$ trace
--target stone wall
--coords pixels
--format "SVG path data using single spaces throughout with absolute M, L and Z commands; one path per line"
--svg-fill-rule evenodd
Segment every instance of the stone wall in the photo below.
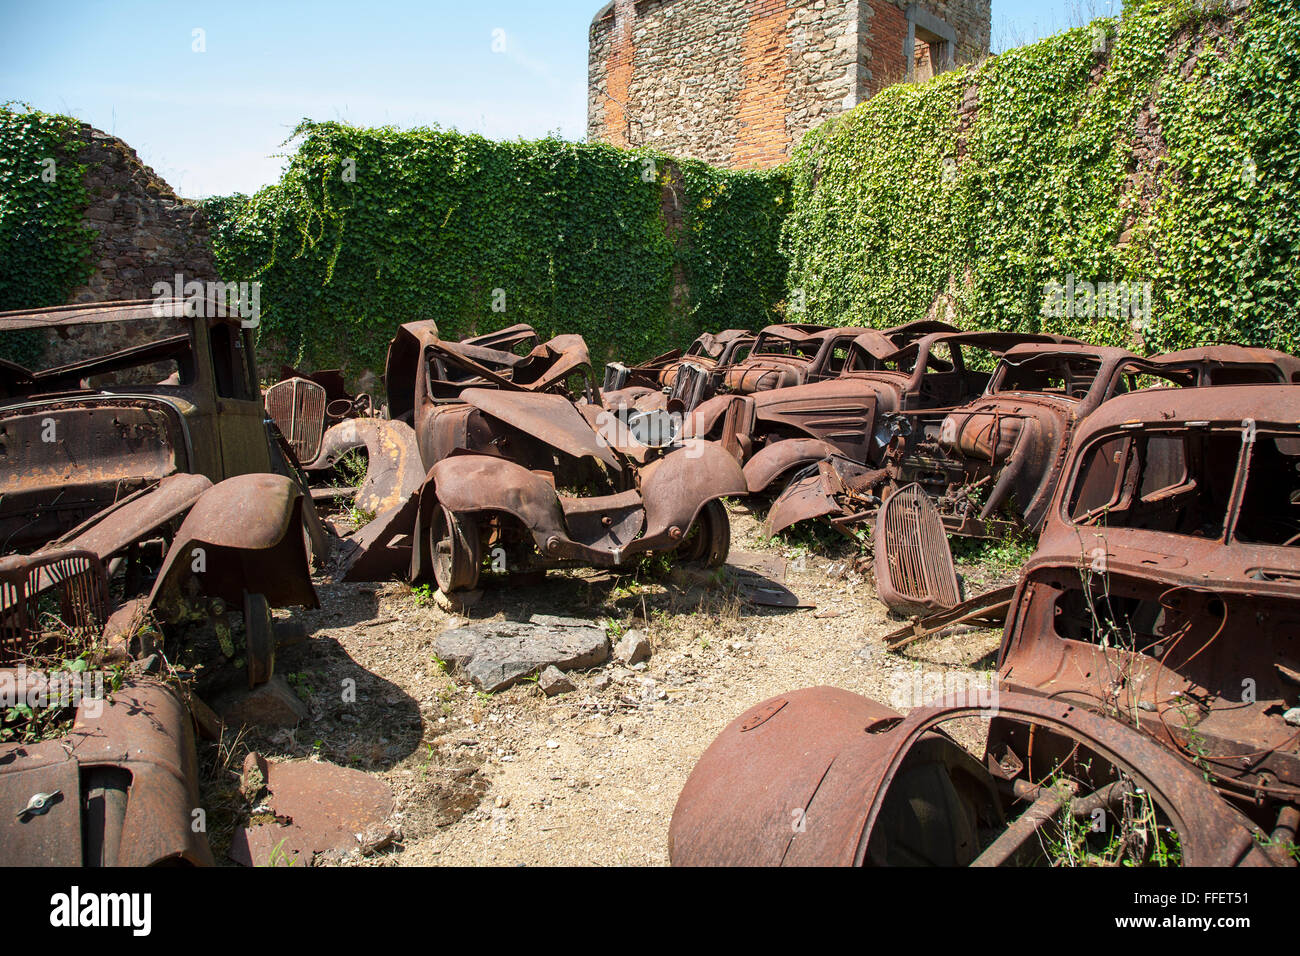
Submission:
M 206 218 L 200 209 L 180 199 L 150 168 L 142 163 L 133 149 L 117 138 L 83 124 L 78 137 L 83 144 L 75 159 L 86 166 L 85 181 L 91 199 L 82 223 L 95 233 L 90 256 L 95 270 L 86 284 L 72 292 L 73 303 L 153 298 L 152 287 L 157 280 L 173 281 L 176 273 L 182 273 L 186 279 L 213 280 L 217 278 Z
M 987 53 L 990 34 L 990 0 L 928 0 L 924 4 L 880 0 L 613 0 L 592 19 L 589 40 L 588 139 L 624 146 L 648 147 L 733 168 L 769 167 L 785 161 L 804 132 L 863 101 L 888 84 L 942 67 L 928 41 L 945 44 L 949 63 L 966 63 Z
M 81 144 L 74 158 L 85 166 L 84 180 L 91 200 L 83 215 L 83 225 L 93 231 L 90 260 L 94 270 L 86 284 L 74 290 L 68 300 L 72 303 L 152 299 L 154 282 L 174 283 L 178 272 L 188 281 L 218 279 L 206 217 L 201 210 L 181 199 L 122 140 L 83 124 L 76 135 Z M 71 327 L 43 341 L 42 360 L 48 367 L 144 343 L 176 332 L 176 321 L 164 318 L 135 321 L 128 325 L 96 324 Z M 140 372 L 130 380 L 153 381 L 169 373 L 167 368 L 160 366 Z

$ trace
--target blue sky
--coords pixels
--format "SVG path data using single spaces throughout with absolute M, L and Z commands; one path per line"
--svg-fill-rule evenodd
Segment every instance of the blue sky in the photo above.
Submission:
M 76 117 L 122 138 L 182 196 L 193 198 L 254 190 L 277 179 L 283 164 L 281 145 L 301 118 L 408 128 L 435 124 L 498 138 L 535 137 L 555 132 L 571 140 L 585 136 L 588 24 L 604 0 L 502 0 L 471 3 L 436 0 L 316 0 L 310 3 L 285 0 L 174 3 L 163 0 L 0 0 L 0 102 L 11 100 Z M 1107 0 L 993 0 L 993 45 L 995 50 L 1040 38 L 1109 11 Z M 205 52 L 195 52 L 195 30 L 200 30 Z

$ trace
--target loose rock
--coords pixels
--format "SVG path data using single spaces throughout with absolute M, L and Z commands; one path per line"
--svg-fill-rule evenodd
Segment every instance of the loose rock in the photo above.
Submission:
M 538 686 L 546 696 L 551 697 L 565 693 L 572 692 L 576 687 L 567 675 L 554 666 L 549 666 L 541 674 L 538 679 Z
M 623 663 L 629 665 L 634 665 L 649 658 L 651 653 L 649 640 L 641 631 L 633 629 L 626 632 L 615 648 L 614 656 Z

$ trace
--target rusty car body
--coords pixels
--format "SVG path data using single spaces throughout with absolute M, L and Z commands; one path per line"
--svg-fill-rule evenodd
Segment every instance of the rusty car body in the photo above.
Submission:
M 792 324 L 766 326 L 757 336 L 745 358 L 721 371 L 721 390 L 739 394 L 750 394 L 760 391 L 814 382 L 837 376 L 843 368 L 851 343 L 862 331 L 861 327 L 828 328 L 819 326 Z
M 53 739 L 0 744 L 0 801 L 8 813 L 0 843 L 0 864 L 9 867 L 50 866 L 212 866 L 213 860 L 203 829 L 194 825 L 196 811 L 201 807 L 192 719 L 177 691 L 155 680 L 131 680 L 105 698 L 85 698 L 67 704 L 74 716 L 66 733 Z M 49 677 L 17 669 L 0 670 L 0 688 L 19 691 L 19 700 L 27 693 L 64 695 L 64 689 L 49 683 Z
M 555 391 L 538 391 L 484 367 L 481 386 L 461 387 L 453 398 L 445 394 L 442 361 L 448 353 L 438 345 L 435 326 L 422 322 L 418 328 L 404 327 L 389 350 L 389 410 L 411 421 L 424 478 L 415 492 L 354 535 L 342 574 L 350 581 L 392 575 L 404 562 L 411 580 L 433 580 L 444 593 L 475 589 L 486 555 L 497 555 L 493 564 L 516 576 L 574 563 L 617 567 L 646 552 L 670 551 L 715 567 L 724 560 L 729 546 L 729 520 L 719 498 L 743 491 L 743 474 L 735 458 L 710 443 L 682 441 L 676 429 L 620 411 L 612 413 L 593 400 L 575 401 L 557 377 Z
M 507 347 L 535 341 L 536 336 L 528 326 L 513 326 L 500 332 L 452 343 L 441 338 L 435 320 L 424 320 L 401 325 L 389 348 L 384 372 L 389 404 L 388 418 L 412 423 L 416 402 L 425 394 L 436 399 L 454 399 L 462 389 L 472 387 L 505 387 L 530 392 L 568 394 L 571 390 L 595 392 L 588 349 L 580 335 L 564 334 L 535 345 L 522 357 Z M 424 385 L 424 393 L 415 392 L 417 379 Z
M 906 483 L 919 483 L 935 498 L 949 533 L 996 538 L 1021 529 L 1036 531 L 1041 525 L 1076 429 L 1097 407 L 1119 395 L 1153 385 L 1198 387 L 1222 381 L 1273 383 L 1289 381 L 1298 360 L 1272 350 L 1217 346 L 1144 359 L 1120 348 L 1042 342 L 1019 344 L 1005 351 L 982 393 L 955 408 L 907 408 L 883 416 L 872 451 L 880 455 L 863 458 L 840 453 L 801 473 L 774 505 L 768 519 L 772 533 L 809 518 L 826 517 L 840 529 L 874 513 L 880 502 Z M 960 337 L 978 341 L 989 333 L 965 333 Z
M 1123 863 L 1159 863 L 1156 846 L 1173 844 L 1182 866 L 1285 865 L 1286 860 L 1263 849 L 1260 830 L 1205 783 L 1198 771 L 1148 736 L 1079 705 L 1005 691 L 988 700 L 945 698 L 913 708 L 905 717 L 882 703 L 837 688 L 817 687 L 780 695 L 747 710 L 722 731 L 696 763 L 676 803 L 669 829 L 669 854 L 673 865 L 746 866 L 977 866 L 1050 865 L 1062 862 L 1051 848 L 1075 818 L 1086 831 L 1101 809 L 1105 825 L 1097 840 L 1124 840 Z M 951 734 L 974 717 L 987 729 L 985 746 L 973 754 Z M 1147 821 L 1144 842 L 1127 823 L 1140 807 Z
M 132 650 L 129 625 L 152 613 L 163 625 L 180 623 L 200 612 L 222 616 L 228 603 L 243 607 L 249 632 L 269 629 L 269 606 L 316 605 L 305 548 L 319 554 L 323 543 L 315 513 L 296 478 L 287 449 L 267 425 L 255 378 L 252 331 L 215 299 L 198 308 L 176 299 L 63 307 L 0 315 L 0 335 L 29 334 L 82 342 L 78 358 L 35 371 L 8 361 L 0 370 L 4 399 L 0 411 L 0 530 L 4 535 L 3 645 L 10 660 L 47 640 L 49 628 L 22 608 L 41 598 L 75 605 L 70 591 L 94 577 L 112 597 L 93 603 L 110 647 L 129 656 Z M 98 356 L 92 343 L 129 335 L 127 346 Z M 273 646 L 249 674 L 270 673 Z M 192 553 L 203 541 L 213 546 L 200 560 Z M 269 578 L 261 564 L 269 553 L 276 571 Z M 76 573 L 51 570 L 76 566 Z
M 429 473 L 420 491 L 412 541 L 411 579 L 433 579 L 444 593 L 475 588 L 484 556 L 494 552 L 510 573 L 524 573 L 575 563 L 615 568 L 644 553 L 672 551 L 683 560 L 719 567 L 729 550 L 729 520 L 720 498 L 744 492 L 744 477 L 737 460 L 715 443 L 679 440 L 668 432 L 662 444 L 643 444 L 622 419 L 593 405 L 582 411 L 566 397 L 471 388 L 461 392 L 462 405 L 442 406 L 422 421 L 416 438 Z
M 904 414 L 926 413 L 974 398 L 985 390 L 989 376 L 970 366 L 972 357 L 984 352 L 996 358 L 1008 349 L 1026 342 L 1057 343 L 1057 337 L 1012 333 L 962 333 L 941 322 L 925 320 L 890 329 L 863 331 L 851 344 L 845 366 L 838 377 L 817 383 L 759 393 L 743 399 L 754 406 L 745 462 L 747 485 L 751 494 L 778 492 L 794 473 L 818 461 L 839 456 L 861 463 L 880 464 L 892 433 L 885 424 Z M 722 440 L 719 413 L 725 410 L 726 397 L 703 403 L 689 418 L 686 434 Z
M 743 360 L 756 338 L 749 330 L 729 329 L 716 333 L 702 333 L 684 352 L 675 349 L 631 367 L 618 363 L 607 363 L 602 387 L 602 401 L 606 408 L 614 409 L 623 406 L 632 406 L 644 410 L 667 407 L 667 395 L 677 382 L 679 373 L 689 365 L 694 373 L 710 379 L 709 388 L 714 370 L 726 368 Z
M 1261 826 L 1275 828 L 1300 821 L 1300 579 L 1300 388 L 1288 385 L 1240 385 L 1143 391 L 1114 398 L 1085 421 L 1045 523 L 1037 550 L 1026 566 L 1009 612 L 998 664 L 1003 686 L 1104 712 L 1161 742 L 1196 767 Z

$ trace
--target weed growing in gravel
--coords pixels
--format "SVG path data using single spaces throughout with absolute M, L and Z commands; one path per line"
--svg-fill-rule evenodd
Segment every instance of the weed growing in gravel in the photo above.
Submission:
M 991 570 L 1002 572 L 1015 571 L 1024 565 L 1035 550 L 1036 542 L 1032 537 L 1019 536 L 995 540 L 950 537 L 954 559 L 957 564 L 967 566 L 980 565 Z
M 309 700 L 313 693 L 313 689 L 308 682 L 309 675 L 302 672 L 296 672 L 287 674 L 286 679 L 298 697 L 304 701 Z

